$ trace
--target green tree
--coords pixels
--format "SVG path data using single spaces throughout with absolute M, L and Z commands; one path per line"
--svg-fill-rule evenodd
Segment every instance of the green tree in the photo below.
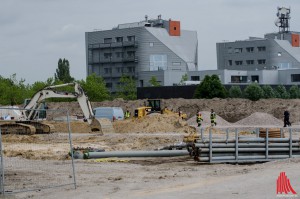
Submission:
M 124 74 L 120 79 L 120 83 L 117 87 L 117 97 L 124 98 L 122 99 L 129 100 L 133 100 L 137 99 L 137 91 L 136 82 L 134 78 L 128 76 L 124 76 Z
M 95 72 L 86 78 L 86 81 L 82 80 L 77 82 L 79 82 L 86 94 L 89 98 L 90 101 L 102 101 L 110 99 L 110 95 L 108 89 L 106 88 L 106 84 L 102 77 L 96 76 Z
M 289 90 L 290 98 L 292 99 L 296 99 L 300 97 L 300 91 L 297 85 L 292 85 L 294 86 L 291 86 Z
M 183 85 L 185 81 L 189 80 L 188 79 L 188 75 L 187 74 L 183 74 L 185 75 L 182 75 L 181 80 L 180 79 L 179 85 Z
M 270 85 L 265 85 L 263 86 L 262 87 L 262 88 L 264 92 L 264 98 L 267 99 L 271 98 L 275 98 L 276 96 L 274 91 Z
M 263 89 L 256 83 L 251 83 L 253 84 L 248 85 L 245 89 L 244 91 L 245 95 L 246 98 L 252 100 L 252 101 L 256 101 L 262 98 L 264 95 Z
M 153 75 L 149 81 L 150 85 L 155 87 L 160 86 L 160 83 L 158 82 L 156 77 L 154 76 Z
M 215 97 L 224 98 L 226 97 L 226 90 L 222 84 L 218 76 L 216 75 L 209 76 L 207 75 L 202 82 L 198 85 L 194 94 L 194 98 L 205 98 L 210 99 Z
M 232 98 L 242 98 L 242 92 L 240 86 L 232 86 L 229 90 L 229 96 Z
M 62 61 L 61 57 L 58 62 L 58 68 L 56 69 L 55 78 L 55 82 L 60 81 L 64 83 L 69 83 L 74 81 L 74 78 L 70 76 L 70 70 L 69 61 L 67 59 L 63 59 Z
M 11 105 L 22 104 L 24 99 L 29 97 L 30 96 L 29 89 L 30 91 L 29 85 L 25 85 L 25 79 L 17 80 L 16 74 L 14 74 L 8 78 L 4 78 L 0 76 L 0 91 L 1 95 L 0 100 L 0 104 L 5 105 Z
M 278 85 L 275 89 L 275 94 L 277 98 L 287 99 L 289 98 L 289 94 L 286 89 L 283 85 Z

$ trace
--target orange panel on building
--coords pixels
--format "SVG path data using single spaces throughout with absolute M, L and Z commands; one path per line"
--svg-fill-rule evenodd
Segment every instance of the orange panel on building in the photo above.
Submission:
M 181 31 L 180 30 L 180 21 L 171 21 L 170 19 L 169 24 L 169 35 L 172 36 L 180 36 Z
M 300 46 L 299 43 L 300 45 L 299 39 L 299 35 L 297 34 L 292 34 L 292 46 L 295 47 L 300 47 Z

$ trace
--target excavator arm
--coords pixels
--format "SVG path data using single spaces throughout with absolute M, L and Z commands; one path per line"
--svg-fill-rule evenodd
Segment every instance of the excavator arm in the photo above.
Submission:
M 77 99 L 78 102 L 82 110 L 83 114 L 85 118 L 88 122 L 91 127 L 92 131 L 101 131 L 101 127 L 100 122 L 96 119 L 95 119 L 91 104 L 80 85 L 77 83 L 68 83 L 66 84 L 57 85 L 51 86 L 45 87 L 45 88 L 39 91 L 32 97 L 30 101 L 25 107 L 23 113 L 24 120 L 31 120 L 35 118 L 38 112 L 36 110 L 41 108 L 41 106 L 42 102 L 46 99 L 53 98 L 72 98 Z M 56 89 L 61 87 L 65 87 L 67 86 L 74 86 L 75 93 L 72 92 L 58 91 Z

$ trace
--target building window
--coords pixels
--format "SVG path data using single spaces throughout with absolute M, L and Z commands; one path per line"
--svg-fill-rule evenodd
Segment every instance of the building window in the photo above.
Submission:
M 300 74 L 291 74 L 291 82 L 300 82 Z
M 259 76 L 257 75 L 253 76 L 251 76 L 251 81 L 254 82 L 259 83 Z
M 106 59 L 110 59 L 112 57 L 112 53 L 104 53 L 105 60 Z
M 264 46 L 261 46 L 257 47 L 257 48 L 259 52 L 264 51 L 266 51 L 266 47 Z
M 123 37 L 116 37 L 116 42 L 123 42 Z
M 234 52 L 237 53 L 242 53 L 243 48 L 235 48 Z
M 121 67 L 117 67 L 116 69 L 118 73 L 123 73 L 123 68 Z
M 104 68 L 104 73 L 107 74 L 111 74 L 112 70 L 111 68 Z
M 229 47 L 227 50 L 227 51 L 229 54 L 233 53 L 233 48 Z
M 232 60 L 228 60 L 228 66 L 232 66 Z
M 242 65 L 243 63 L 243 61 L 235 61 L 235 65 Z
M 104 43 L 112 43 L 112 38 L 104 38 Z
M 200 76 L 191 76 L 191 81 L 200 81 Z
M 108 88 L 112 88 L 112 83 L 106 83 L 106 87 Z
M 246 60 L 246 64 L 249 65 L 253 65 L 254 64 L 254 60 Z
M 259 61 L 258 59 L 258 64 L 262 65 L 265 64 L 266 64 L 266 60 L 264 59 L 260 59 Z
M 154 45 L 153 41 L 152 43 L 151 41 L 149 44 L 150 47 L 153 47 Z
M 127 67 L 127 71 L 130 73 L 134 73 L 135 72 L 135 68 L 133 67 Z
M 167 68 L 167 55 L 160 54 L 162 55 L 156 54 L 158 55 L 150 55 L 150 71 L 166 70 Z
M 135 41 L 135 36 L 127 36 L 127 40 L 130 41 Z
M 128 51 L 127 54 L 127 56 L 131 58 L 134 57 L 135 57 L 135 51 Z
M 181 64 L 181 62 L 172 62 L 172 65 L 175 66 L 180 66 Z
M 254 47 L 248 47 L 247 46 L 246 51 L 250 53 L 254 52 Z
M 247 83 L 247 78 L 248 80 L 247 76 L 231 76 L 231 83 Z
M 123 52 L 116 52 L 116 57 L 119 58 L 123 58 Z

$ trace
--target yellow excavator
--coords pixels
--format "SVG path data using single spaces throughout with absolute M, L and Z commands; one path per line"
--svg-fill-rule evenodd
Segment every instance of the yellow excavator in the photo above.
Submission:
M 145 106 L 136 108 L 134 112 L 134 116 L 138 118 L 141 118 L 147 115 L 152 113 L 169 114 L 175 114 L 182 118 L 183 119 L 187 119 L 187 114 L 183 113 L 180 111 L 177 113 L 174 112 L 166 108 L 161 109 L 161 99 L 149 99 L 147 100 L 148 104 L 149 105 Z
M 44 105 L 44 100 L 51 98 L 76 98 L 82 110 L 85 119 L 89 124 L 92 131 L 97 131 L 102 133 L 101 125 L 99 120 L 95 118 L 91 105 L 91 104 L 80 85 L 77 83 L 68 83 L 59 85 L 49 86 L 39 91 L 32 97 L 27 105 L 23 109 L 19 109 L 20 115 L 10 120 L 1 120 L 0 122 L 1 134 L 26 134 L 28 135 L 38 133 L 54 133 L 54 126 L 46 121 L 37 119 Z M 58 88 L 67 86 L 74 86 L 74 92 L 57 91 L 57 87 Z

